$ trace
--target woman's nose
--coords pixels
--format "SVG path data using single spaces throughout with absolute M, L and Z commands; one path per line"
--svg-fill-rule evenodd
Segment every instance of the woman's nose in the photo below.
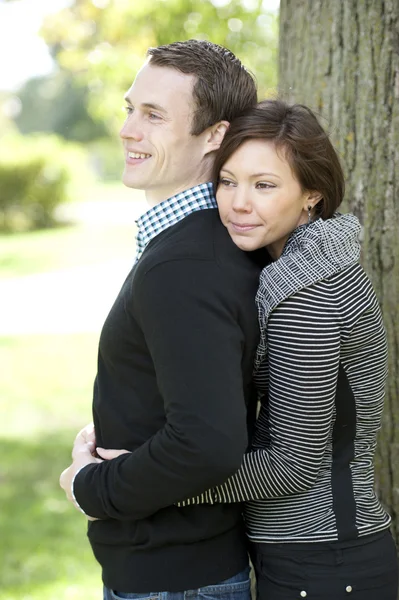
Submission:
M 232 208 L 237 212 L 251 212 L 252 209 L 249 195 L 246 190 L 242 189 L 236 188 L 232 204 Z

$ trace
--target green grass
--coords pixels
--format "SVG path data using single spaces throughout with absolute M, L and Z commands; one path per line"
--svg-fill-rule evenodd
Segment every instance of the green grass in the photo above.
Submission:
M 7 457 L 8 468 L 2 470 L 1 477 L 0 500 L 2 508 L 0 515 L 1 545 L 3 549 L 1 558 L 0 575 L 1 584 L 0 595 L 1 600 L 52 600 L 56 598 L 94 599 L 100 597 L 101 582 L 99 568 L 95 562 L 85 536 L 85 518 L 68 503 L 57 483 L 60 472 L 69 462 L 71 438 L 69 432 L 53 433 L 44 432 L 34 439 L 3 440 L 0 445 L 3 458 Z M 73 585 L 73 596 L 69 589 Z
M 2 375 L 0 381 L 0 394 L 3 410 L 0 426 L 1 437 L 11 438 L 32 437 L 44 431 L 52 433 L 58 430 L 74 430 L 84 425 L 86 421 L 91 420 L 92 385 L 96 367 L 98 334 L 72 334 L 70 335 L 57 335 L 0 337 L 0 363 L 2 367 Z
M 101 574 L 86 537 L 86 518 L 67 501 L 58 483 L 60 472 L 70 464 L 72 443 L 77 431 L 91 420 L 92 390 L 96 367 L 98 334 L 71 334 L 0 337 L 0 397 L 1 401 L 0 446 L 0 600 L 99 600 L 102 596 Z M 0 279 L 93 263 L 133 255 L 135 250 L 134 231 L 131 224 L 101 224 L 72 226 L 26 234 L 0 236 Z M 119 183 L 81 191 L 83 199 L 101 202 L 111 198 L 119 205 L 127 200 L 124 188 Z
M 101 583 L 100 570 L 92 555 L 85 533 L 85 518 L 67 502 L 58 482 L 60 473 L 70 462 L 71 445 L 78 430 L 91 420 L 91 396 L 96 357 L 97 335 L 93 334 L 0 338 L 0 363 L 2 367 L 2 377 L 0 383 L 0 396 L 2 400 L 2 417 L 0 425 L 0 529 L 1 533 L 0 576 L 0 600 L 93 600 L 101 597 Z
M 87 227 L 83 226 L 65 227 L 60 229 L 35 232 L 28 234 L 17 234 L 10 236 L 0 236 L 0 277 L 4 278 L 9 277 L 20 276 L 89 264 L 93 264 L 135 253 L 134 228 L 130 226 Z

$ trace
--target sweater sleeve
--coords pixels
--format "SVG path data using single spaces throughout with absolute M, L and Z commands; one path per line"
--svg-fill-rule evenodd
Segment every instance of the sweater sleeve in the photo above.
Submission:
M 155 369 L 159 391 L 164 401 L 165 423 L 154 436 L 132 453 L 95 465 L 87 465 L 75 479 L 74 492 L 79 504 L 86 513 L 96 518 L 140 519 L 176 502 L 182 498 L 192 496 L 225 480 L 238 469 L 247 446 L 246 413 L 242 367 L 243 351 L 246 341 L 239 323 L 239 310 L 240 298 L 229 289 L 222 270 L 212 262 L 181 260 L 158 265 L 145 274 L 139 282 L 135 282 L 134 309 L 138 316 Z M 254 334 L 252 342 L 255 349 L 256 341 Z
M 307 490 L 313 486 L 317 478 L 328 441 L 333 417 L 340 356 L 340 329 L 336 314 L 329 303 L 317 293 L 317 284 L 296 294 L 279 305 L 270 315 L 268 325 L 269 399 L 262 405 L 256 427 L 252 450 L 245 455 L 240 470 L 224 483 L 207 491 L 200 496 L 180 502 L 179 506 L 201 503 L 237 502 L 285 496 Z

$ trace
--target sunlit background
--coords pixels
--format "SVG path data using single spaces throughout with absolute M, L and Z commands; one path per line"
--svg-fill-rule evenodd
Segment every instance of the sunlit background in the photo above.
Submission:
M 146 208 L 142 193 L 124 188 L 119 179 L 124 165 L 117 133 L 123 121 L 123 94 L 130 85 L 148 47 L 191 37 L 205 38 L 231 48 L 257 77 L 261 98 L 274 92 L 277 79 L 278 1 L 274 0 L 94 0 L 0 0 L 0 397 L 1 401 L 0 440 L 0 600 L 93 600 L 101 597 L 100 573 L 85 536 L 85 518 L 67 503 L 58 485 L 59 472 L 69 464 L 71 444 L 77 431 L 91 419 L 91 394 L 96 365 L 96 350 L 100 326 L 133 260 L 135 251 L 135 217 Z

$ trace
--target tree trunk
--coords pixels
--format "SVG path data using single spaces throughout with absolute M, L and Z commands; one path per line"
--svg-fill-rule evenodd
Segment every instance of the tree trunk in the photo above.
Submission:
M 281 0 L 280 19 L 279 90 L 283 99 L 307 104 L 321 116 L 321 122 L 331 133 L 333 141 L 341 154 L 347 177 L 347 188 L 344 209 L 357 215 L 363 226 L 362 263 L 372 282 L 379 298 L 388 335 L 389 351 L 389 378 L 383 422 L 376 459 L 376 480 L 379 496 L 394 519 L 392 531 L 399 543 L 399 288 L 399 66 L 399 0 Z

